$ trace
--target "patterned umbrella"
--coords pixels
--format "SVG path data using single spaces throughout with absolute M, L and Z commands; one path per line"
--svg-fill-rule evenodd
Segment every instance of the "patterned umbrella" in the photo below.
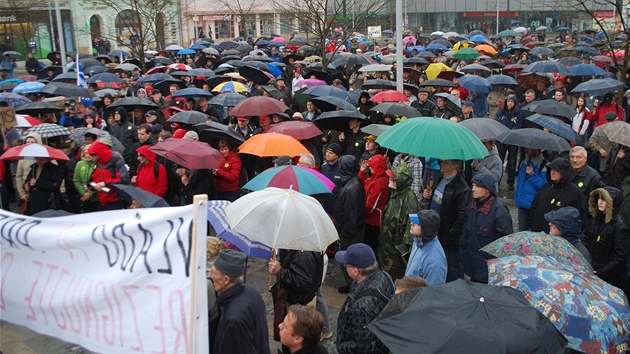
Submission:
M 592 268 L 584 256 L 564 238 L 552 236 L 542 232 L 522 231 L 498 239 L 482 248 L 481 250 L 498 258 L 511 256 L 515 255 L 520 256 L 540 256 L 551 257 L 556 260 L 565 262 L 581 269 L 592 271 Z
M 587 353 L 622 353 L 630 346 L 630 310 L 626 299 L 622 291 L 588 272 L 564 265 L 552 258 L 539 256 L 531 256 L 525 257 L 511 256 L 488 261 L 489 275 L 489 284 L 500 286 L 509 286 L 521 291 L 532 305 L 548 318 L 565 336 L 569 341 L 568 348 Z
M 70 139 L 76 142 L 78 146 L 83 147 L 85 144 L 85 134 L 89 132 L 96 134 L 98 138 L 105 137 L 109 137 L 112 142 L 112 149 L 122 154 L 125 149 L 124 145 L 115 137 L 110 135 L 107 131 L 105 131 L 95 128 L 80 127 L 73 130 L 68 137 Z
M 12 92 L 17 94 L 38 93 L 45 85 L 45 84 L 41 82 L 34 81 L 32 82 L 27 82 L 20 84 L 14 88 L 13 88 Z
M 9 106 L 11 106 L 15 108 L 17 108 L 21 106 L 32 102 L 31 100 L 25 97 L 15 93 L 10 93 L 2 92 L 4 93 L 0 93 L 0 102 L 7 102 Z
M 28 134 L 34 132 L 39 134 L 43 138 L 49 138 L 59 136 L 69 135 L 71 132 L 69 129 L 58 124 L 48 123 L 44 123 L 29 129 L 25 134 Z
M 51 146 L 37 144 L 36 142 L 31 144 L 21 145 L 10 149 L 5 152 L 0 158 L 4 160 L 22 160 L 26 158 L 40 157 L 43 158 L 49 158 L 53 160 L 68 160 L 68 157 L 61 150 L 50 147 Z
M 221 42 L 218 46 L 219 47 L 221 51 L 230 50 L 228 49 L 233 49 L 239 46 L 239 44 L 233 41 L 223 41 L 225 42 Z
M 230 82 L 225 82 L 218 85 L 211 91 L 215 93 L 219 93 L 244 92 L 250 92 L 249 88 L 245 85 L 241 83 L 237 82 L 229 81 Z
M 291 189 L 307 195 L 331 193 L 335 186 L 335 184 L 322 174 L 312 169 L 295 166 L 282 166 L 269 169 L 258 175 L 242 187 L 254 191 L 262 190 L 268 187 L 274 187 L 286 189 Z
M 213 105 L 224 106 L 234 106 L 240 102 L 246 99 L 248 97 L 238 93 L 233 92 L 229 93 L 223 93 L 216 96 L 211 99 L 209 103 Z

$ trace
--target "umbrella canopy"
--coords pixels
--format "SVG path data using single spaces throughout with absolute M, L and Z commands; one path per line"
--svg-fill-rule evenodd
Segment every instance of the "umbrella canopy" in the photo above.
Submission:
M 366 56 L 357 54 L 351 54 L 347 55 L 343 55 L 340 59 L 335 60 L 334 65 L 339 66 L 345 65 L 346 66 L 363 65 L 367 65 L 375 63 L 372 59 Z
M 166 120 L 170 123 L 174 123 L 174 122 L 193 125 L 201 123 L 205 123 L 209 117 L 207 114 L 197 111 L 183 111 L 173 115 L 173 116 Z
M 459 123 L 464 126 L 474 133 L 481 141 L 487 141 L 496 140 L 497 136 L 505 132 L 509 132 L 508 128 L 499 122 L 493 119 L 487 118 L 476 118 L 474 119 L 467 119 Z
M 165 207 L 170 207 L 170 205 L 162 198 L 150 192 L 144 190 L 140 188 L 128 185 L 120 184 L 113 184 L 114 187 L 119 191 L 121 196 L 129 203 L 132 203 L 132 198 L 138 201 L 139 204 L 146 208 Z
M 40 93 L 55 96 L 80 97 L 96 97 L 94 93 L 88 89 L 81 87 L 77 85 L 68 83 L 60 82 L 52 82 L 44 86 L 40 91 Z
M 219 94 L 211 99 L 209 103 L 213 105 L 226 106 L 235 106 L 242 101 L 248 98 L 242 94 L 231 92 L 233 93 L 227 93 Z
M 433 95 L 430 99 L 437 105 L 437 98 L 441 97 L 446 99 L 446 108 L 452 112 L 456 117 L 462 114 L 461 104 L 461 100 L 449 93 L 441 92 Z
M 570 93 L 586 93 L 593 94 L 598 96 L 602 96 L 609 92 L 613 92 L 618 90 L 624 86 L 623 82 L 610 78 L 605 78 L 601 79 L 597 79 L 591 80 L 578 84 Z
M 507 75 L 501 75 L 492 75 L 487 78 L 487 80 L 490 84 L 495 85 L 517 86 L 519 86 L 518 82 L 512 77 Z
M 240 93 L 238 92 L 249 93 L 250 89 L 245 85 L 239 82 L 229 81 L 220 84 L 213 88 L 212 92 L 217 93 L 228 93 L 233 92 Z
M 282 166 L 268 169 L 255 177 L 242 187 L 245 189 L 256 191 L 262 190 L 268 187 L 273 187 L 287 189 L 291 189 L 307 195 L 322 194 L 331 193 L 336 185 L 332 181 L 322 174 L 313 169 L 290 165 L 288 166 Z
M 168 81 L 180 81 L 168 74 L 162 73 L 155 73 L 149 75 L 142 78 L 141 77 L 141 82 L 146 83 L 155 83 L 167 80 Z
M 423 82 L 418 86 L 425 87 L 455 87 L 458 85 L 451 81 L 443 79 L 437 78 L 433 79 L 427 80 Z
M 266 133 L 254 135 L 239 147 L 239 153 L 249 154 L 261 157 L 275 157 L 285 155 L 293 157 L 300 155 L 302 153 L 309 153 L 309 151 L 297 140 L 289 135 L 277 133 Z
M 28 115 L 16 114 L 14 120 L 15 118 L 16 125 L 13 127 L 24 128 L 30 128 L 34 126 L 42 124 L 43 123 L 39 120 L 34 118 Z
M 216 122 L 208 122 L 194 125 L 194 129 L 198 132 L 200 141 L 205 142 L 216 148 L 220 139 L 227 139 L 231 143 L 233 147 L 238 147 L 246 140 L 242 135 L 226 125 Z
M 27 144 L 14 147 L 8 150 L 1 155 L 0 159 L 7 160 L 22 160 L 26 158 L 48 158 L 54 160 L 68 160 L 68 158 L 63 151 L 51 147 L 46 145 L 42 145 L 35 143 Z
M 406 153 L 417 156 L 430 157 L 445 160 L 469 160 L 488 156 L 488 151 L 477 137 L 470 130 L 459 124 L 446 119 L 427 117 L 409 119 L 396 124 L 377 138 L 376 142 L 383 147 L 399 152 Z
M 41 82 L 34 81 L 30 82 L 26 82 L 18 85 L 12 89 L 12 92 L 18 94 L 38 93 L 46 84 L 45 84 Z
M 518 35 L 518 33 L 512 30 L 508 30 L 510 29 L 506 30 L 505 30 L 498 33 L 497 36 L 505 38 L 506 37 L 514 37 Z
M 24 104 L 15 110 L 16 113 L 25 114 L 35 116 L 53 112 L 60 112 L 65 110 L 61 107 L 53 103 L 49 102 L 34 102 L 32 103 Z
M 311 100 L 315 105 L 318 108 L 323 112 L 333 111 L 338 109 L 347 110 L 354 110 L 357 108 L 347 100 L 349 99 L 343 99 L 333 96 L 319 96 L 321 97 L 316 97 Z
M 570 76 L 605 76 L 609 74 L 602 69 L 595 65 L 589 64 L 578 64 L 570 67 L 569 70 Z
M 209 69 L 200 68 L 196 68 L 191 70 L 187 71 L 187 74 L 190 76 L 200 77 L 211 78 L 216 76 L 214 72 L 213 71 Z
M 1 54 L 4 56 L 8 56 L 13 59 L 18 58 L 22 56 L 22 54 L 16 51 L 5 51 Z
M 529 52 L 529 54 L 534 55 L 552 55 L 556 52 L 554 50 L 549 48 L 543 47 L 536 47 Z
M 1 93 L 0 94 L 0 102 L 5 102 L 10 106 L 15 108 L 19 108 L 24 105 L 29 104 L 33 101 L 21 95 L 15 93 L 9 92 L 3 92 Z
M 497 137 L 497 141 L 507 145 L 513 145 L 526 148 L 547 150 L 554 151 L 567 151 L 571 149 L 571 145 L 564 139 L 556 135 L 539 129 L 531 128 L 519 129 L 511 130 L 502 134 Z
M 547 317 L 568 340 L 568 348 L 581 352 L 594 353 L 611 353 L 624 352 L 618 348 L 627 348 L 630 343 L 630 310 L 625 296 L 621 290 L 605 282 L 590 272 L 566 266 L 563 261 L 541 256 L 510 256 L 489 261 L 489 284 L 512 287 L 523 293 L 530 304 Z
M 349 129 L 349 119 L 359 119 L 361 122 L 361 126 L 364 126 L 370 124 L 370 122 L 365 115 L 361 114 L 358 110 L 354 109 L 352 110 L 336 110 L 322 113 L 322 114 L 315 118 L 315 124 L 322 129 L 327 129 L 341 131 L 345 131 Z
M 52 81 L 55 82 L 59 82 L 72 83 L 76 85 L 77 74 L 73 72 L 67 72 L 56 76 Z
M 58 124 L 48 123 L 43 123 L 29 129 L 26 134 L 32 133 L 34 132 L 39 134 L 43 138 L 49 138 L 59 136 L 69 135 L 71 132 L 69 129 Z
M 85 81 L 90 84 L 93 83 L 102 83 L 100 82 L 109 83 L 121 83 L 122 79 L 118 76 L 114 74 L 110 73 L 103 72 L 90 77 Z
M 270 77 L 265 74 L 265 72 L 258 68 L 252 66 L 246 65 L 238 69 L 240 74 L 246 78 L 247 78 L 256 84 L 262 85 L 266 85 L 270 81 Z
M 261 96 L 254 96 L 246 99 L 240 102 L 232 108 L 231 114 L 237 116 L 259 116 L 285 112 L 289 108 L 278 100 L 269 97 Z
M 368 325 L 368 329 L 377 335 L 393 354 L 405 354 L 418 353 L 418 348 L 427 353 L 457 353 L 466 348 L 465 353 L 562 353 L 567 341 L 548 319 L 533 308 L 519 291 L 508 287 L 498 287 L 468 282 L 460 279 L 446 284 L 409 290 L 393 297 L 385 309 Z
M 540 73 L 558 73 L 562 75 L 569 75 L 569 72 L 564 65 L 560 64 L 556 62 L 550 61 L 544 60 L 546 61 L 541 61 L 535 62 L 529 65 L 523 69 L 523 72 Z
M 453 54 L 453 57 L 457 59 L 461 59 L 465 60 L 477 58 L 480 54 L 476 49 L 472 48 L 464 48 L 457 51 L 457 52 Z
M 362 132 L 369 134 L 374 135 L 378 137 L 379 136 L 383 133 L 388 130 L 392 127 L 391 125 L 381 124 L 371 124 L 361 129 Z
M 492 92 L 492 85 L 486 79 L 476 75 L 467 74 L 459 78 L 458 81 L 461 86 L 474 93 L 478 93 L 485 94 Z
M 364 89 L 379 89 L 383 90 L 394 89 L 396 88 L 396 83 L 392 81 L 380 79 L 369 79 L 371 80 L 367 80 L 362 84 L 361 88 Z
M 486 54 L 493 55 L 497 54 L 497 50 L 493 47 L 487 44 L 481 44 L 474 47 L 481 55 L 482 52 Z
M 133 109 L 138 108 L 145 110 L 143 111 L 152 110 L 150 109 L 156 110 L 160 108 L 152 101 L 148 99 L 135 97 L 125 97 L 114 102 L 107 107 L 107 111 L 111 111 L 119 107 L 123 107 L 128 111 L 132 111 Z
M 486 73 L 490 73 L 493 71 L 486 66 L 478 64 L 469 64 L 465 66 L 460 70 L 466 73 L 475 73 L 475 71 L 480 71 Z
M 376 103 L 391 102 L 409 102 L 409 98 L 399 91 L 395 90 L 386 90 L 376 93 L 372 98 L 371 96 L 370 100 Z
M 297 82 L 296 82 L 295 86 L 297 87 L 301 87 L 305 86 L 309 87 L 318 86 L 324 86 L 328 85 L 325 81 L 317 79 L 304 79 Z
M 574 109 L 569 105 L 558 102 L 553 99 L 547 99 L 549 100 L 534 101 L 522 107 L 523 110 L 532 111 L 538 113 L 547 115 L 563 117 L 567 119 L 567 120 L 571 120 L 575 113 Z
M 270 187 L 263 190 L 247 194 L 231 204 L 226 209 L 229 224 L 233 230 L 255 241 L 274 249 L 279 248 L 284 249 L 321 252 L 325 251 L 330 244 L 338 240 L 338 234 L 330 218 L 321 205 L 316 199 L 291 189 L 283 189 Z
M 318 136 L 322 135 L 323 133 L 313 122 L 303 121 L 287 121 L 275 124 L 274 124 L 269 128 L 268 133 L 279 133 L 288 135 L 293 137 L 298 140 L 306 140 Z
M 332 96 L 340 98 L 344 100 L 348 98 L 348 92 L 342 89 L 332 86 L 317 86 L 311 87 L 303 91 L 303 94 L 309 95 L 314 97 L 325 96 Z
M 619 144 L 630 147 L 630 124 L 626 122 L 620 121 L 612 121 L 601 126 L 603 131 L 611 142 Z
M 426 75 L 429 80 L 435 79 L 441 71 L 452 71 L 452 69 L 448 66 L 442 63 L 433 63 L 429 65 L 425 71 Z
M 582 139 L 580 135 L 572 129 L 571 125 L 568 124 L 559 119 L 539 114 L 532 114 L 526 118 L 526 119 L 543 127 L 548 129 L 551 132 L 571 142 L 577 143 L 581 143 Z
M 212 98 L 213 96 L 211 93 L 205 90 L 197 88 L 188 88 L 184 89 L 175 91 L 172 95 L 174 97 L 183 97 L 187 99 L 190 98 L 204 97 L 208 98 Z
M 360 72 L 387 72 L 391 71 L 391 65 L 377 64 L 368 64 L 370 65 L 365 65 L 358 70 Z
M 405 104 L 399 103 L 386 102 L 377 105 L 369 110 L 382 113 L 385 115 L 401 116 L 409 118 L 414 117 L 418 117 L 422 115 L 420 111 L 415 108 Z
M 165 50 L 170 51 L 178 51 L 184 49 L 183 47 L 179 45 L 174 44 L 166 47 Z
M 187 139 L 169 139 L 150 148 L 150 150 L 161 156 L 182 166 L 189 169 L 217 169 L 225 163 L 225 159 L 218 150 L 213 148 L 208 144 L 204 142 Z
M 124 145 L 114 136 L 111 135 L 106 131 L 96 128 L 78 127 L 80 128 L 73 129 L 69 135 L 68 138 L 74 141 L 81 147 L 85 145 L 85 134 L 89 132 L 95 134 L 98 138 L 107 137 L 112 140 L 112 150 L 116 151 L 122 154 L 125 149 Z
M 5 81 L 0 82 L 0 91 L 9 91 L 9 90 L 15 93 L 13 90 L 13 89 L 19 85 L 20 85 L 21 82 L 9 81 L 5 80 Z

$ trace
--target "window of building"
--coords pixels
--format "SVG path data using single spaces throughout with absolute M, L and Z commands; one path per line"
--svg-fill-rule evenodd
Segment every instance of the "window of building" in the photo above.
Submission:
M 140 17 L 137 13 L 132 10 L 124 10 L 119 12 L 115 19 L 115 23 L 116 33 L 117 39 L 120 44 L 131 45 L 136 43 L 140 40 L 141 32 L 141 24 Z

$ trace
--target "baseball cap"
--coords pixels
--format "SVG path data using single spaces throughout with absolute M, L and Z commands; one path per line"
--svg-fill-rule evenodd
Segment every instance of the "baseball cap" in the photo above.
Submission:
M 343 264 L 348 264 L 354 267 L 361 269 L 367 268 L 373 264 L 376 260 L 375 254 L 371 247 L 366 244 L 362 243 L 357 243 L 348 247 L 348 249 L 344 251 L 338 251 L 335 255 L 335 259 L 338 263 Z
M 242 121 L 247 121 L 250 120 L 246 117 L 238 117 L 237 120 Z
M 157 116 L 157 114 L 155 110 L 150 110 L 146 112 L 145 115 L 146 116 Z

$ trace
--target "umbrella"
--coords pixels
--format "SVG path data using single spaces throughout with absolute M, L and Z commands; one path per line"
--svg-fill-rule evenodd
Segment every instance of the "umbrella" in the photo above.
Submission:
M 249 93 L 250 89 L 245 85 L 241 83 L 232 81 L 228 81 L 220 84 L 213 88 L 212 92 L 217 93 L 227 93 L 234 92 L 239 93 L 237 92 Z
M 71 140 L 76 141 L 77 145 L 81 147 L 85 145 L 85 134 L 89 132 L 95 134 L 99 138 L 108 137 L 112 142 L 112 149 L 122 154 L 125 149 L 124 145 L 114 136 L 110 135 L 107 131 L 105 131 L 95 128 L 80 127 L 71 131 L 68 137 Z
M 347 99 L 343 99 L 333 96 L 319 96 L 321 97 L 316 97 L 311 100 L 315 105 L 319 109 L 324 112 L 333 111 L 338 109 L 347 110 L 356 110 L 356 107 L 350 103 Z
M 461 86 L 474 93 L 489 94 L 492 90 L 492 85 L 485 79 L 479 76 L 475 75 L 468 74 L 459 78 L 458 81 Z
M 174 97 L 183 97 L 187 99 L 190 98 L 204 97 L 211 98 L 214 96 L 209 92 L 205 90 L 197 88 L 187 88 L 180 90 L 176 91 L 171 95 Z
M 590 272 L 566 266 L 563 261 L 541 256 L 510 256 L 489 261 L 489 284 L 512 287 L 522 292 L 528 302 L 549 319 L 558 330 L 563 333 L 568 340 L 568 348 L 581 352 L 596 353 L 614 353 L 623 352 L 630 344 L 630 310 L 625 296 L 621 290 L 605 282 Z
M 582 254 L 582 253 L 562 237 L 552 236 L 543 232 L 521 231 L 500 238 L 490 243 L 481 249 L 483 251 L 497 258 L 512 256 L 535 256 L 550 257 L 567 265 L 590 271 L 593 271 L 589 262 Z
M 438 43 L 431 43 L 433 44 L 429 44 L 426 48 L 426 50 L 441 51 L 447 51 L 448 49 L 448 47 L 442 44 Z
M 518 33 L 522 33 L 527 31 L 527 28 L 523 27 L 517 27 L 513 29 L 514 31 Z
M 361 88 L 364 89 L 383 89 L 381 90 L 395 89 L 396 87 L 396 83 L 392 81 L 380 79 L 369 79 L 371 80 L 367 80 L 362 84 Z
M 554 151 L 567 151 L 571 149 L 571 145 L 564 139 L 556 135 L 539 129 L 531 128 L 524 128 L 522 129 L 516 129 L 502 134 L 497 137 L 497 141 L 507 145 L 513 145 L 526 148 L 547 150 Z
M 273 124 L 268 131 L 270 133 L 279 133 L 288 135 L 293 137 L 298 140 L 306 140 L 318 136 L 322 135 L 323 133 L 313 122 L 301 121 L 285 121 L 277 124 Z
M 14 119 L 16 124 L 14 127 L 21 128 L 30 128 L 34 126 L 42 124 L 43 123 L 39 120 L 34 118 L 28 115 L 16 114 Z
M 584 63 L 583 62 L 580 58 L 572 57 L 564 57 L 559 60 L 558 63 L 567 66 L 572 66 L 580 64 Z
M 71 83 L 76 85 L 77 73 L 73 72 L 66 72 L 68 73 L 63 73 L 54 77 L 51 82 L 60 82 Z
M 129 63 L 124 63 L 117 65 L 115 68 L 115 70 L 128 72 L 132 72 L 137 69 L 139 70 L 140 69 L 137 65 Z
M 536 47 L 529 52 L 529 54 L 534 55 L 552 55 L 556 52 L 555 51 L 549 48 L 543 47 Z
M 607 136 L 609 141 L 614 143 L 619 144 L 626 146 L 630 146 L 630 124 L 626 122 L 618 121 L 614 121 L 601 125 L 603 131 Z
M 425 71 L 426 75 L 429 80 L 434 79 L 438 76 L 439 73 L 443 71 L 452 71 L 452 69 L 448 66 L 442 63 L 433 63 L 429 65 Z
M 187 71 L 187 75 L 190 76 L 212 78 L 216 76 L 214 72 L 213 71 L 209 69 L 200 68 L 197 68 Z
M 260 258 L 267 260 L 271 259 L 272 255 L 271 248 L 258 242 L 254 241 L 247 237 L 239 233 L 232 230 L 229 224 L 226 209 L 231 203 L 230 201 L 216 200 L 207 201 L 208 207 L 208 220 L 216 232 L 218 238 L 220 238 L 231 243 L 237 247 L 249 257 Z
M 108 94 L 111 95 L 113 97 L 117 96 L 119 92 L 118 90 L 112 89 L 102 89 L 95 92 L 95 93 L 97 97 L 101 98 L 106 97 L 104 96 Z
M 93 66 L 89 68 L 84 70 L 84 74 L 90 75 L 94 75 L 96 74 L 105 72 L 105 67 L 103 66 Z
M 208 122 L 206 123 L 200 123 L 195 125 L 194 128 L 199 134 L 199 140 L 207 143 L 216 148 L 219 139 L 227 139 L 235 147 L 239 146 L 246 140 L 240 133 L 224 124 L 216 122 Z
M 184 49 L 183 47 L 179 45 L 174 44 L 166 47 L 165 50 L 170 51 L 178 51 Z
M 322 129 L 325 129 L 341 131 L 345 131 L 349 129 L 349 119 L 359 119 L 361 122 L 361 126 L 364 126 L 370 124 L 370 122 L 365 115 L 361 114 L 358 110 L 354 109 L 352 110 L 336 110 L 322 113 L 322 114 L 315 118 L 314 123 Z
M 168 68 L 173 69 L 179 71 L 184 71 L 193 70 L 191 69 L 193 68 L 188 65 L 180 63 L 174 63 L 169 65 L 168 64 Z
M 174 122 L 193 125 L 201 123 L 205 123 L 209 117 L 207 114 L 197 111 L 182 111 L 170 117 L 167 121 L 170 123 L 174 123 Z
M 49 138 L 59 136 L 69 135 L 71 132 L 69 129 L 58 124 L 48 123 L 43 123 L 33 127 L 29 129 L 26 133 L 27 134 L 35 132 L 39 134 L 43 138 Z
M 226 209 L 229 224 L 232 230 L 273 249 L 279 248 L 283 249 L 322 252 L 332 243 L 338 240 L 338 234 L 332 221 L 319 202 L 314 198 L 290 189 L 283 189 L 271 187 L 259 191 L 247 194 L 229 205 Z
M 489 39 L 484 35 L 474 35 L 469 38 L 469 40 L 474 42 L 481 41 L 486 41 Z
M 180 55 L 185 55 L 194 54 L 197 52 L 193 49 L 181 49 L 175 54 Z M 202 49 L 201 47 L 200 49 Z
M 227 93 L 219 94 L 211 99 L 209 103 L 213 105 L 224 106 L 228 107 L 230 106 L 234 106 L 240 102 L 246 99 L 247 97 L 241 94 L 232 92 L 233 93 Z
M 14 87 L 12 91 L 14 93 L 19 94 L 38 93 L 45 85 L 45 84 L 41 82 L 34 81 L 32 82 L 25 82 Z
M 480 71 L 484 73 L 490 73 L 493 71 L 487 67 L 483 65 L 477 64 L 468 64 L 461 69 L 461 71 L 468 73 L 473 73 L 476 71 Z
M 163 81 L 181 81 L 168 74 L 162 73 L 154 73 L 156 74 L 151 74 L 147 76 L 143 77 L 142 77 L 140 81 L 144 83 L 155 83 Z
M 128 55 L 127 53 L 121 50 L 114 50 L 110 52 L 107 55 L 111 57 L 123 57 L 123 59 L 126 59 Z
M 146 208 L 165 207 L 170 207 L 170 205 L 162 198 L 150 192 L 144 190 L 140 188 L 128 185 L 120 184 L 112 184 L 120 193 L 120 194 L 128 203 L 132 203 L 132 198 L 138 201 L 139 204 Z
M 491 55 L 493 55 L 497 54 L 497 52 L 495 48 L 489 45 L 485 44 L 481 44 L 476 46 L 475 46 L 474 50 L 475 48 L 481 55 L 481 52 Z
M 437 78 L 435 79 L 427 80 L 421 83 L 420 86 L 423 87 L 455 87 L 458 85 L 451 81 L 443 79 Z
M 372 98 L 371 96 L 370 100 L 376 103 L 391 102 L 409 102 L 409 98 L 399 91 L 395 90 L 386 90 L 376 93 Z
M 417 57 L 412 57 L 408 59 L 406 59 L 402 62 L 406 65 L 410 64 L 411 65 L 429 65 L 429 62 L 424 59 Z
M 96 97 L 94 93 L 88 89 L 77 85 L 61 82 L 52 82 L 44 86 L 40 91 L 40 93 L 47 94 L 53 96 L 81 97 Z
M 545 100 L 539 101 L 534 101 L 522 107 L 523 110 L 531 111 L 542 114 L 567 118 L 567 120 L 571 120 L 574 115 L 575 115 L 575 111 L 569 105 L 558 102 L 553 99 L 549 99 Z
M 517 86 L 519 86 L 518 82 L 512 77 L 507 75 L 501 75 L 492 75 L 487 78 L 487 80 L 490 84 L 495 85 Z
M 16 113 L 29 115 L 34 116 L 42 115 L 47 113 L 64 111 L 64 108 L 60 107 L 53 103 L 49 102 L 34 102 L 19 106 L 15 111 Z
M 266 85 L 269 81 L 270 77 L 265 74 L 265 72 L 258 68 L 252 66 L 246 65 L 238 69 L 240 74 L 252 81 L 256 84 L 262 85 Z
M 296 82 L 295 86 L 297 87 L 301 87 L 305 86 L 309 87 L 318 86 L 324 86 L 328 85 L 325 81 L 317 79 L 303 79 Z
M 13 59 L 21 57 L 22 55 L 21 53 L 14 51 L 6 51 L 2 52 L 3 57 L 4 56 L 8 56 Z
M 604 55 L 595 55 L 597 56 L 593 56 L 592 59 L 593 61 L 608 64 L 612 64 L 613 62 L 612 58 L 608 56 Z
M 10 82 L 7 80 L 4 81 L 0 82 L 0 91 L 6 91 L 11 90 L 13 93 L 13 89 L 19 85 L 21 84 L 17 82 Z
M 483 158 L 488 155 L 488 151 L 477 137 L 468 129 L 463 126 L 449 120 L 429 117 L 408 119 L 396 124 L 377 138 L 376 142 L 383 147 L 399 152 L 406 153 L 417 156 L 429 157 L 446 160 L 469 160 L 477 158 Z
M 85 81 L 90 84 L 93 83 L 98 83 L 102 82 L 109 83 L 121 83 L 122 79 L 118 76 L 114 74 L 110 73 L 107 73 L 103 72 L 90 77 Z
M 333 63 L 338 67 L 343 65 L 347 66 L 362 65 L 367 65 L 375 63 L 372 59 L 366 56 L 357 54 L 351 54 L 349 55 L 344 55 Z
M 461 59 L 465 60 L 477 58 L 480 54 L 476 49 L 472 48 L 463 48 L 453 54 L 453 57 L 457 59 Z
M 392 127 L 391 125 L 381 124 L 371 124 L 361 129 L 362 132 L 365 133 L 377 136 L 379 136 L 386 131 Z
M 551 132 L 571 142 L 578 143 L 582 143 L 582 139 L 580 135 L 572 129 L 571 125 L 568 124 L 557 118 L 550 117 L 545 115 L 537 114 L 533 114 L 525 118 L 528 120 L 542 127 L 547 128 Z
M 498 33 L 497 36 L 502 37 L 514 37 L 518 35 L 518 33 L 512 30 L 511 30 L 507 29 L 509 30 L 505 30 Z
M 262 96 L 254 96 L 256 97 L 251 97 L 244 100 L 235 105 L 231 112 L 232 115 L 239 116 L 259 116 L 285 112 L 289 108 L 281 102 L 273 98 Z
M 567 342 L 563 336 L 544 315 L 534 309 L 519 291 L 508 287 L 498 287 L 468 282 L 459 279 L 450 283 L 410 290 L 393 297 L 387 306 L 368 326 L 393 354 L 405 354 L 418 353 L 418 348 L 427 353 L 460 353 L 464 347 L 466 353 L 562 353 Z
M 485 60 L 481 62 L 481 65 L 492 68 L 503 68 L 506 66 L 502 61 L 496 60 Z
M 1 155 L 0 159 L 7 160 L 22 160 L 26 158 L 48 158 L 54 160 L 68 160 L 68 158 L 63 151 L 51 147 L 46 145 L 42 145 L 35 143 L 27 144 L 14 147 L 8 150 Z
M 163 157 L 179 165 L 189 169 L 217 169 L 224 164 L 225 159 L 218 150 L 213 148 L 208 143 L 187 139 L 169 139 L 150 148 L 150 150 Z
M 391 71 L 391 67 L 390 65 L 378 64 L 368 64 L 370 65 L 365 65 L 358 70 L 360 72 L 387 72 Z
M 418 117 L 422 115 L 420 111 L 415 108 L 403 103 L 399 103 L 385 102 L 377 105 L 370 109 L 370 111 L 379 112 L 385 115 L 389 115 L 400 116 L 409 118 L 414 117 Z
M 266 133 L 254 135 L 239 147 L 239 153 L 249 154 L 261 157 L 275 157 L 285 155 L 292 157 L 300 155 L 302 153 L 309 153 L 309 151 L 296 139 L 288 135 L 277 133 Z
M 348 92 L 342 89 L 332 86 L 316 86 L 314 87 L 310 87 L 302 93 L 314 97 L 325 96 L 334 96 L 346 100 L 348 97 Z
M 437 104 L 437 99 L 438 97 L 442 97 L 446 99 L 446 108 L 451 111 L 454 115 L 458 116 L 462 114 L 461 104 L 461 100 L 458 98 L 449 93 L 440 92 L 435 94 L 430 98 L 433 102 Z
M 558 73 L 562 75 L 569 75 L 569 72 L 564 65 L 560 64 L 556 62 L 550 61 L 544 60 L 546 61 L 541 61 L 535 62 L 531 64 L 524 68 L 523 72 L 540 73 Z
M 605 76 L 609 74 L 602 69 L 595 65 L 589 64 L 578 64 L 572 66 L 568 69 L 571 76 Z
M 602 79 L 597 79 L 589 80 L 585 82 L 578 84 L 570 93 L 580 93 L 584 92 L 592 95 L 601 96 L 605 95 L 607 93 L 617 91 L 625 85 L 623 83 L 617 80 L 610 78 L 604 78 Z
M 10 106 L 16 108 L 18 108 L 24 105 L 29 104 L 33 101 L 21 95 L 15 93 L 11 93 L 3 92 L 1 93 L 0 94 L 0 102 L 5 102 Z
M 135 97 L 125 97 L 114 102 L 107 107 L 107 110 L 110 111 L 115 109 L 119 107 L 124 107 L 127 111 L 131 111 L 136 108 L 139 108 L 145 111 L 152 109 L 159 109 L 158 105 L 152 101 L 148 99 Z
M 282 166 L 268 169 L 255 177 L 242 187 L 245 189 L 257 191 L 272 187 L 294 190 L 307 195 L 322 194 L 331 193 L 336 185 L 330 179 L 313 169 L 290 165 L 288 166 Z
M 481 141 L 485 141 L 496 140 L 497 136 L 505 132 L 509 131 L 509 129 L 499 122 L 493 119 L 487 118 L 477 118 L 473 119 L 468 119 L 460 122 L 460 124 L 464 126 L 473 132 Z

